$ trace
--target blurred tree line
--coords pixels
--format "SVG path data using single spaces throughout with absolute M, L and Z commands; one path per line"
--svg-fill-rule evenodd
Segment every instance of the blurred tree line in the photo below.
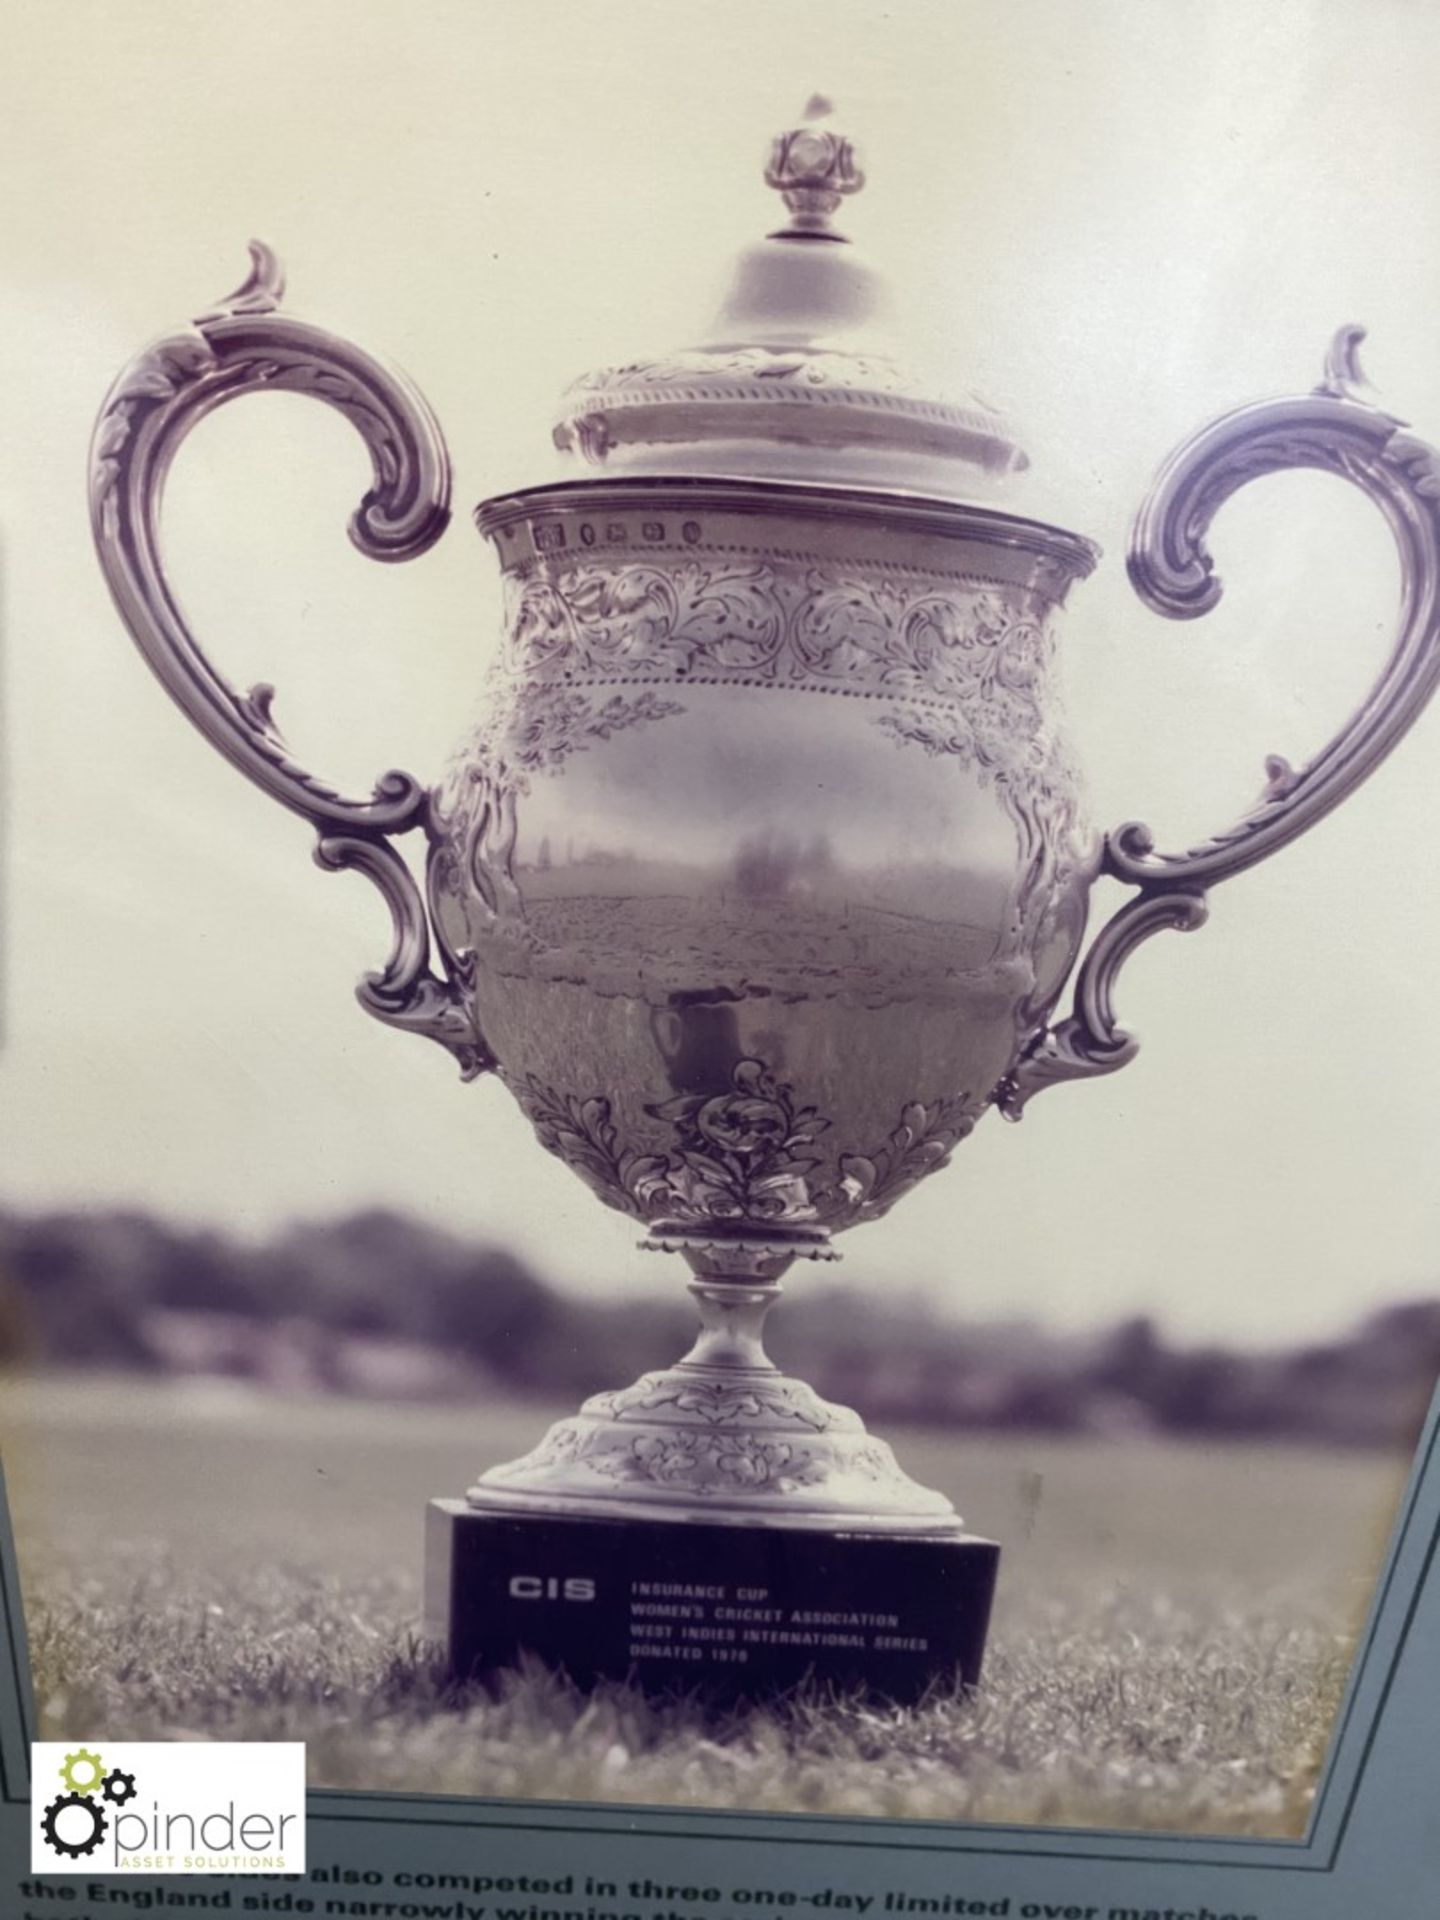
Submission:
M 260 1246 L 167 1223 L 143 1213 L 95 1210 L 26 1215 L 0 1210 L 0 1363 L 231 1375 L 279 1387 L 432 1399 L 490 1389 L 568 1400 L 674 1360 L 689 1344 L 696 1325 L 688 1300 L 586 1300 L 556 1291 L 507 1249 L 471 1243 L 410 1218 L 377 1209 L 327 1223 L 300 1223 Z M 861 1407 L 870 1419 L 1051 1430 L 1301 1437 L 1342 1444 L 1411 1444 L 1440 1374 L 1440 1297 L 1398 1304 L 1367 1317 L 1345 1338 L 1269 1354 L 1170 1345 L 1152 1320 L 1140 1317 L 1091 1335 L 1059 1335 L 1023 1321 L 967 1326 L 913 1300 L 827 1287 L 796 1290 L 771 1322 L 773 1355 L 831 1397 Z

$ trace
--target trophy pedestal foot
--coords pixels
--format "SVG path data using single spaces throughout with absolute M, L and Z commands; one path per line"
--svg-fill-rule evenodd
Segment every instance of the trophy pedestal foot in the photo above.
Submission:
M 459 1675 L 488 1675 L 532 1654 L 584 1685 L 600 1679 L 630 1680 L 651 1693 L 696 1692 L 717 1701 L 774 1696 L 808 1680 L 898 1702 L 916 1701 L 934 1684 L 974 1683 L 979 1676 L 999 1556 L 997 1545 L 969 1533 L 946 1496 L 913 1481 L 855 1413 L 778 1370 L 764 1352 L 760 1329 L 794 1249 L 790 1243 L 683 1243 L 693 1266 L 702 1330 L 686 1358 L 621 1390 L 595 1395 L 522 1458 L 490 1468 L 462 1500 L 432 1500 L 427 1517 L 426 1624 Z
M 809 1680 L 906 1704 L 933 1686 L 978 1680 L 999 1559 L 996 1543 L 963 1533 L 905 1536 L 477 1510 L 462 1500 L 436 1499 L 427 1510 L 426 1627 L 458 1676 L 490 1676 L 528 1653 L 586 1686 L 600 1679 L 628 1680 L 653 1693 L 696 1692 L 717 1702 L 770 1697 Z

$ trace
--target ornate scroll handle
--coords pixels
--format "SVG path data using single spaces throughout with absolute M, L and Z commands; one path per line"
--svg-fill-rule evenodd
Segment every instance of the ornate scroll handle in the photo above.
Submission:
M 1131 581 L 1148 605 L 1171 618 L 1196 618 L 1217 604 L 1222 590 L 1204 539 L 1215 513 L 1232 494 L 1255 477 L 1291 468 L 1314 467 L 1337 473 L 1375 500 L 1396 538 L 1401 568 L 1401 618 L 1392 650 L 1372 690 L 1346 724 L 1306 765 L 1297 769 L 1278 753 L 1265 760 L 1267 783 L 1258 802 L 1235 826 L 1183 853 L 1158 853 L 1148 826 L 1128 822 L 1106 837 L 1101 869 L 1141 890 L 1100 932 L 1078 976 L 1074 1011 L 1060 1026 L 1041 1034 L 993 1096 L 1007 1117 L 1017 1119 L 1032 1094 L 1057 1081 L 1112 1071 L 1132 1059 L 1139 1043 L 1114 1025 L 1111 994 L 1118 970 L 1141 940 L 1162 927 L 1194 928 L 1205 919 L 1205 889 L 1259 862 L 1308 829 L 1349 795 L 1385 758 L 1417 718 L 1440 682 L 1440 454 L 1363 397 L 1357 350 L 1365 329 L 1351 325 L 1336 333 L 1319 386 L 1309 396 L 1252 404 L 1220 418 L 1180 447 L 1163 467 L 1136 519 L 1129 558 Z
M 374 483 L 350 521 L 350 538 L 363 553 L 385 562 L 409 559 L 433 546 L 449 521 L 450 471 L 441 431 L 423 398 L 404 378 L 328 331 L 279 313 L 284 274 L 269 248 L 251 243 L 252 272 L 240 288 L 193 324 L 144 350 L 124 368 L 103 404 L 91 448 L 90 495 L 93 537 L 110 592 L 131 635 L 168 692 L 213 746 L 267 793 L 311 822 L 321 835 L 316 858 L 327 867 L 357 866 L 379 885 L 393 914 L 394 947 L 384 970 L 366 976 L 357 991 L 363 1006 L 383 1020 L 435 1037 L 455 1053 L 468 1077 L 494 1062 L 465 1012 L 459 976 L 439 979 L 429 971 L 429 926 L 416 882 L 385 836 L 429 825 L 427 792 L 411 774 L 386 772 L 369 798 L 346 798 L 295 762 L 272 717 L 273 688 L 262 683 L 241 694 L 216 671 L 194 639 L 167 578 L 160 550 L 159 519 L 165 477 L 182 441 L 206 414 L 243 394 L 265 389 L 306 393 L 334 407 L 356 426 L 371 455 Z

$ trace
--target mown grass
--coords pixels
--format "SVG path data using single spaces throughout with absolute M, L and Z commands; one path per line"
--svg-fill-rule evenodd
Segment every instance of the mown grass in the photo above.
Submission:
M 970 1514 L 1007 1543 L 984 1685 L 901 1710 L 813 1692 L 720 1715 L 686 1699 L 655 1703 L 618 1684 L 584 1695 L 535 1666 L 490 1687 L 451 1685 L 418 1634 L 418 1504 L 439 1487 L 437 1458 L 468 1460 L 455 1438 L 466 1417 L 361 1408 L 210 1425 L 159 1406 L 135 1432 L 96 1419 L 89 1428 L 35 1414 L 9 1450 L 41 1737 L 305 1739 L 312 1784 L 378 1790 L 994 1822 L 1285 1835 L 1303 1831 L 1403 1463 L 1360 1455 L 914 1436 L 902 1450 L 931 1473 L 948 1458 L 980 1496 Z M 527 1439 L 539 1423 L 531 1411 L 504 1412 Z
M 897 1710 L 810 1690 L 772 1707 L 709 1712 L 690 1700 L 655 1703 L 619 1684 L 585 1696 L 537 1665 L 514 1672 L 493 1688 L 451 1685 L 413 1626 L 414 1597 L 405 1580 L 356 1582 L 290 1571 L 213 1578 L 154 1563 L 124 1575 L 114 1562 L 104 1572 L 51 1581 L 32 1609 L 31 1651 L 44 1737 L 305 1739 L 312 1785 L 967 1820 L 1281 1833 L 1301 1830 L 1349 1658 L 1348 1637 L 1223 1610 L 1183 1610 L 1159 1600 L 1096 1600 L 1080 1615 L 1070 1607 L 1025 1634 L 998 1633 L 982 1689 L 940 1693 L 922 1707 Z

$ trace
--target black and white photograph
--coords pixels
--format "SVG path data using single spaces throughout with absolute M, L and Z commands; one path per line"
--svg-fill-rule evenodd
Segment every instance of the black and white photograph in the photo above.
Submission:
M 4 838 L 0 1067 L 0 1440 L 42 1740 L 304 1741 L 312 1789 L 1272 1839 L 1306 1834 L 1440 1370 L 1440 903 L 1430 867 L 1440 824 L 1440 228 L 1440 13 L 1402 0 L 1020 0 L 357 4 L 11 3 L 0 135 Z

